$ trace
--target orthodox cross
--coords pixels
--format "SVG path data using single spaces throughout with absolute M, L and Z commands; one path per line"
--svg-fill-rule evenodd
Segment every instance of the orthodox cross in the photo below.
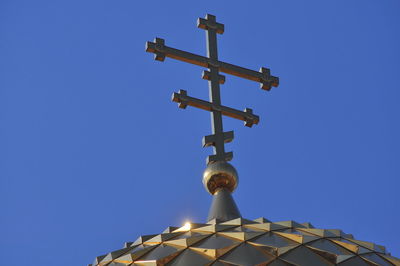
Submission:
M 254 124 L 258 124 L 260 116 L 254 115 L 252 109 L 246 107 L 244 112 L 221 105 L 220 84 L 225 83 L 225 76 L 218 74 L 222 72 L 261 83 L 260 87 L 265 90 L 270 90 L 272 86 L 276 88 L 279 84 L 279 78 L 270 75 L 270 70 L 264 67 L 260 68 L 259 72 L 234 65 L 218 60 L 217 43 L 217 34 L 223 34 L 224 30 L 224 25 L 217 22 L 215 16 L 207 14 L 205 19 L 199 18 L 197 22 L 197 27 L 206 30 L 207 48 L 207 57 L 202 56 L 180 50 L 166 46 L 164 39 L 157 38 L 152 42 L 146 42 L 146 51 L 154 54 L 154 60 L 163 61 L 168 57 L 196 65 L 208 68 L 208 71 L 203 71 L 202 78 L 208 80 L 209 88 L 209 101 L 206 101 L 188 96 L 186 90 L 181 90 L 177 93 L 173 93 L 172 100 L 178 103 L 179 107 L 185 109 L 188 105 L 212 112 L 211 113 L 212 135 L 204 136 L 203 141 L 203 147 L 213 146 L 215 153 L 207 158 L 207 164 L 219 161 L 230 161 L 233 156 L 233 152 L 225 152 L 225 148 L 224 144 L 232 141 L 234 137 L 233 131 L 223 132 L 222 115 L 244 121 L 245 126 L 251 127 Z

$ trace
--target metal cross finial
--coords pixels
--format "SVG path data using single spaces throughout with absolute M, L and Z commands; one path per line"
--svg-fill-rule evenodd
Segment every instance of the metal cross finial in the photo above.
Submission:
M 234 137 L 233 131 L 223 132 L 222 116 L 224 115 L 244 121 L 245 125 L 249 127 L 259 122 L 259 117 L 253 114 L 252 109 L 248 108 L 242 111 L 221 105 L 220 84 L 224 84 L 225 80 L 225 76 L 219 74 L 220 71 L 228 74 L 259 82 L 262 89 L 269 90 L 273 87 L 277 87 L 279 83 L 279 78 L 270 75 L 270 69 L 262 67 L 259 72 L 244 68 L 220 61 L 218 60 L 217 41 L 217 34 L 223 34 L 224 30 L 224 25 L 216 21 L 216 17 L 208 14 L 205 19 L 199 18 L 197 22 L 197 26 L 202 29 L 206 30 L 207 44 L 207 57 L 194 54 L 166 46 L 164 39 L 156 38 L 154 42 L 146 42 L 146 51 L 154 53 L 154 60 L 163 61 L 168 57 L 196 65 L 208 68 L 208 71 L 203 71 L 202 78 L 208 81 L 210 102 L 188 96 L 186 91 L 182 90 L 172 95 L 172 100 L 178 103 L 179 108 L 186 108 L 188 105 L 212 112 L 211 113 L 212 127 L 212 134 L 203 138 L 203 147 L 214 146 L 214 154 L 207 157 L 207 164 L 219 161 L 230 161 L 233 156 L 233 152 L 225 152 L 225 148 L 224 144 L 232 141 Z

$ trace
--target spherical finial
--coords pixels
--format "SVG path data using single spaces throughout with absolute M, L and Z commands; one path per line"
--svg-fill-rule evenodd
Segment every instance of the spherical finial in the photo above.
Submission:
M 225 188 L 232 192 L 236 189 L 239 180 L 238 178 L 238 174 L 235 168 L 230 164 L 224 161 L 220 161 L 208 165 L 203 174 L 203 183 L 206 189 L 210 194 L 214 195 L 219 189 Z

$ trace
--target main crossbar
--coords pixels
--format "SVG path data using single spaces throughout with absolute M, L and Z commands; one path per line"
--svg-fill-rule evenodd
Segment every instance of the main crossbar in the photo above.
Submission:
M 239 77 L 254 81 L 261 83 L 261 89 L 269 90 L 273 87 L 277 87 L 279 84 L 279 78 L 269 74 L 269 69 L 265 68 L 261 68 L 259 72 L 249 69 L 241 67 L 221 61 L 215 61 L 207 57 L 202 56 L 188 52 L 166 46 L 164 40 L 160 38 L 156 38 L 154 42 L 146 42 L 146 51 L 148 52 L 155 53 L 155 59 L 160 61 L 164 61 L 166 56 L 167 57 L 182 61 L 207 68 L 212 67 L 216 67 L 222 72 Z

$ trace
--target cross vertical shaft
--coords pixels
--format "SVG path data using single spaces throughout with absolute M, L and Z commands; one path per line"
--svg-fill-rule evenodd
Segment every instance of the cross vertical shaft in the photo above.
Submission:
M 213 149 L 215 155 L 213 160 L 218 161 L 225 161 L 225 153 L 223 131 L 222 115 L 220 110 L 213 110 L 211 113 L 211 122 L 212 132 L 215 136 L 215 140 Z M 208 84 L 209 88 L 209 96 L 210 102 L 218 106 L 222 105 L 221 104 L 221 100 L 219 80 L 219 71 L 217 66 L 209 66 L 209 70 L 210 72 Z M 218 62 L 217 35 L 216 29 L 213 27 L 207 27 L 206 31 L 207 53 L 208 58 L 213 62 Z M 216 17 L 208 14 L 206 18 L 208 23 L 212 25 L 216 23 Z

